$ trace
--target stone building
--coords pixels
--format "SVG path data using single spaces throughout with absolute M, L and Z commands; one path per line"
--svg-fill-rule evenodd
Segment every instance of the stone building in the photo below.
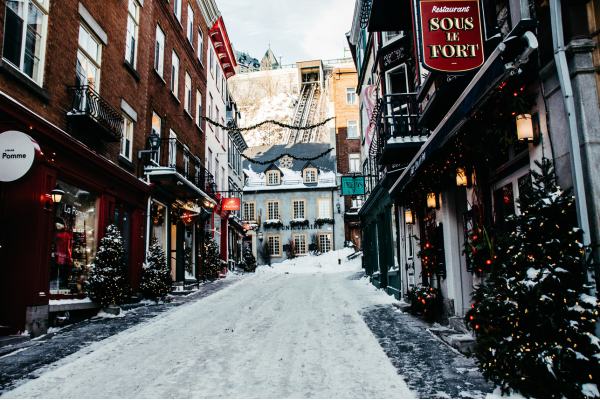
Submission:
M 273 262 L 279 262 L 289 257 L 291 251 L 297 256 L 307 255 L 311 250 L 325 252 L 342 248 L 344 239 L 343 217 L 337 187 L 335 154 L 328 143 L 295 143 L 297 144 L 251 147 L 244 154 L 252 161 L 244 160 L 244 172 L 247 177 L 245 185 L 242 212 L 243 222 L 253 229 L 249 231 L 246 245 L 251 247 L 259 262 L 266 262 L 263 252 L 269 252 Z M 322 154 L 318 159 L 308 161 L 301 158 L 312 158 Z

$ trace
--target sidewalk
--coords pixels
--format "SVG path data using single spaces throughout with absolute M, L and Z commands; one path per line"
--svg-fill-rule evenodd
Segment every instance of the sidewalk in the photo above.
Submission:
M 421 398 L 481 398 L 493 392 L 493 386 L 485 381 L 478 368 L 475 359 L 465 356 L 433 334 L 428 324 L 416 317 L 402 311 L 392 305 L 386 305 L 369 308 L 363 311 L 362 315 L 364 320 L 378 340 L 380 344 L 392 363 L 411 389 Z
M 172 301 L 167 303 L 151 304 L 144 303 L 124 306 L 121 315 L 111 318 L 102 318 L 96 317 L 58 329 L 54 328 L 50 333 L 33 339 L 15 340 L 14 342 L 6 341 L 6 345 L 0 347 L 0 394 L 11 389 L 17 381 L 25 378 L 29 379 L 36 378 L 34 371 L 47 365 L 54 363 L 92 343 L 100 341 L 136 325 L 153 318 L 173 308 L 208 296 L 239 281 L 242 277 L 234 276 L 229 278 L 206 283 L 200 286 L 199 290 L 187 295 L 172 297 Z

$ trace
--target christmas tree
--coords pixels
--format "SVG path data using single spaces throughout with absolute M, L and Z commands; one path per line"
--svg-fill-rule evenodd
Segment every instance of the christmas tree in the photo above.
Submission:
M 94 262 L 91 266 L 91 270 L 86 283 L 87 292 L 90 298 L 95 302 L 105 307 L 111 305 L 118 305 L 123 303 L 127 298 L 130 291 L 127 276 L 127 266 L 125 260 L 125 253 L 121 233 L 115 225 L 111 225 L 106 228 L 106 234 L 101 240 L 99 246 Z
M 528 397 L 599 397 L 597 383 L 600 379 L 600 341 L 594 332 L 600 306 L 595 296 L 590 296 L 580 230 L 575 227 L 574 197 L 558 188 L 551 162 L 545 158 L 539 165 L 540 172 L 531 171 L 532 179 L 529 190 L 523 190 L 519 202 L 521 214 L 508 219 L 509 232 L 498 246 L 497 257 L 484 284 L 474 292 L 474 303 L 466 319 L 477 335 L 476 355 L 486 378 L 501 386 L 504 393 L 515 390 Z
M 256 269 L 256 259 L 253 254 L 251 249 L 250 246 L 245 246 L 243 250 L 243 256 L 244 270 L 247 272 L 254 272 Z
M 218 277 L 221 267 L 221 262 L 219 250 L 217 243 L 212 239 L 210 233 L 205 233 L 204 237 L 203 246 L 203 258 L 202 262 L 203 268 L 202 274 L 204 279 L 215 279 Z
M 157 300 L 165 297 L 170 292 L 172 285 L 172 280 L 170 268 L 167 265 L 164 252 L 157 239 L 153 238 L 150 245 L 148 257 L 142 272 L 142 278 L 140 286 L 140 290 L 146 298 Z

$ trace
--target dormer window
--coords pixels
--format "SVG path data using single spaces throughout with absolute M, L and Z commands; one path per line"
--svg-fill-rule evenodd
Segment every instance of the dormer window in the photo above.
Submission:
M 317 178 L 318 172 L 316 168 L 306 168 L 303 173 L 304 175 L 304 183 L 317 183 Z
M 276 170 L 266 171 L 266 177 L 267 185 L 280 185 L 281 183 L 281 175 L 279 171 Z

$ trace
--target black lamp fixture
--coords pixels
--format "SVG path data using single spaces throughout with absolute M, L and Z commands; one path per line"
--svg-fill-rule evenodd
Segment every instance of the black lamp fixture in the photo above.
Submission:
M 156 151 L 159 149 L 160 145 L 160 135 L 155 131 L 157 130 L 152 129 L 148 139 L 149 144 L 152 151 Z
M 339 201 L 336 204 L 336 206 L 338 214 L 341 213 L 341 205 Z
M 57 184 L 55 188 L 51 191 L 51 195 L 53 203 L 60 203 L 64 194 L 65 194 L 64 190 Z

